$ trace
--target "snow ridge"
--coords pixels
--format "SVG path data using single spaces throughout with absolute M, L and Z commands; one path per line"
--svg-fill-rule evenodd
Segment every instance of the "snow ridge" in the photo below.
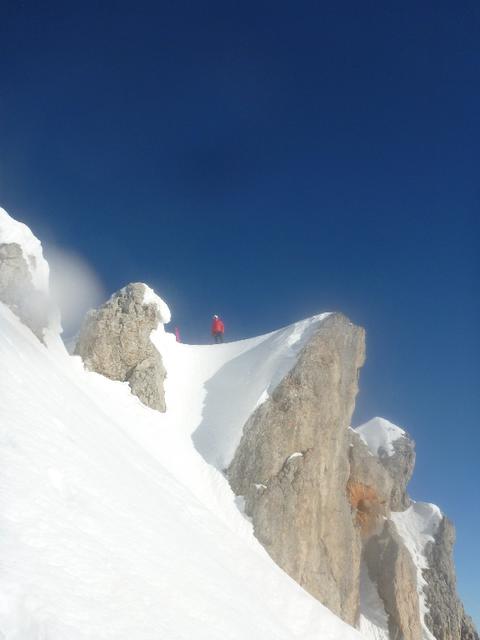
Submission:
M 152 332 L 152 341 L 160 353 L 167 372 L 165 383 L 167 413 L 162 416 L 166 428 L 180 430 L 192 436 L 196 448 L 206 461 L 222 471 L 229 465 L 241 438 L 244 424 L 257 406 L 268 398 L 278 384 L 296 363 L 299 353 L 328 314 L 324 313 L 296 323 L 265 335 L 245 340 L 217 345 L 191 345 L 176 343 L 173 335 L 159 330 Z
M 2 573 L 0 580 L 0 636 L 20 640 L 131 640 L 156 640 L 163 638 L 206 640 L 294 640 L 354 640 L 362 636 L 331 613 L 276 566 L 253 535 L 252 527 L 236 507 L 234 497 L 223 475 L 205 462 L 192 445 L 190 434 L 224 405 L 217 405 L 207 384 L 219 369 L 241 359 L 241 367 L 232 369 L 254 380 L 245 411 L 275 382 L 270 376 L 292 366 L 301 343 L 318 324 L 318 319 L 240 343 L 200 347 L 177 344 L 173 335 L 154 331 L 169 371 L 171 411 L 163 415 L 142 405 L 125 384 L 85 371 L 79 358 L 45 348 L 5 305 L 0 303 L 0 385 L 3 391 L 0 406 L 0 510 Z M 260 351 L 268 340 L 277 351 L 258 381 L 253 375 Z M 226 459 L 233 434 L 229 433 L 221 459 Z M 179 393 L 173 389 L 183 375 Z M 184 377 L 191 364 L 192 375 Z

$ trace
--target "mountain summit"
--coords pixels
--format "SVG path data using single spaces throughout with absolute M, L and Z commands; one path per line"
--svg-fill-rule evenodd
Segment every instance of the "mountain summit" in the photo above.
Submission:
M 436 506 L 411 500 L 406 490 L 415 462 L 414 442 L 406 431 L 379 417 L 353 430 L 350 426 L 365 349 L 365 332 L 340 313 L 325 313 L 259 337 L 226 344 L 203 346 L 180 344 L 164 327 L 171 319 L 167 304 L 142 282 L 127 285 L 86 317 L 73 357 L 59 344 L 48 292 L 48 271 L 39 243 L 29 230 L 0 210 L 0 390 L 1 519 L 0 636 L 14 640 L 125 640 L 190 639 L 353 640 L 479 640 L 457 596 L 452 555 L 454 527 Z M 28 313 L 28 301 L 35 292 L 41 293 L 43 316 Z

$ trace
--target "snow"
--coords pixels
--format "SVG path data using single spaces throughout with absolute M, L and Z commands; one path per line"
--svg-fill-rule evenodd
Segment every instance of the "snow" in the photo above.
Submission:
M 159 311 L 160 315 L 160 322 L 163 324 L 168 324 L 171 320 L 171 313 L 169 308 L 165 301 L 159 296 L 147 285 L 143 284 L 145 291 L 143 300 L 144 304 L 152 304 L 156 305 Z
M 266 389 L 264 391 L 258 400 L 255 408 L 259 407 L 261 405 L 269 399 L 269 395 Z
M 382 455 L 392 456 L 395 451 L 393 445 L 395 441 L 405 436 L 405 431 L 382 417 L 376 417 L 354 429 L 368 447 L 371 453 L 376 456 Z
M 299 353 L 323 320 L 330 314 L 325 313 L 302 321 L 265 335 L 240 341 L 215 345 L 189 345 L 176 342 L 173 335 L 159 330 L 152 332 L 151 339 L 161 354 L 168 375 L 165 382 L 167 413 L 160 419 L 165 428 L 179 430 L 192 436 L 195 446 L 207 462 L 222 471 L 228 466 L 240 441 L 244 424 L 257 406 L 269 396 L 295 363 Z
M 49 267 L 47 262 L 43 256 L 43 252 L 41 243 L 26 225 L 12 218 L 4 209 L 0 207 L 0 244 L 16 243 L 21 247 L 23 255 L 29 269 L 32 279 L 33 286 L 38 290 L 44 293 L 48 293 L 49 289 Z
M 436 640 L 424 622 L 425 615 L 428 611 L 424 590 L 426 583 L 423 577 L 422 570 L 428 567 L 425 551 L 425 547 L 428 542 L 433 541 L 440 522 L 443 516 L 439 508 L 433 504 L 414 502 L 408 509 L 402 512 L 392 512 L 390 516 L 411 555 L 417 571 L 417 588 L 419 600 L 423 640 Z M 391 456 L 395 452 L 393 443 L 406 435 L 404 430 L 383 418 L 376 417 L 353 430 L 358 433 L 373 455 L 378 456 L 384 455 Z M 369 581 L 368 574 L 362 577 L 361 595 L 362 599 L 360 629 L 365 636 L 372 640 L 388 640 L 388 633 L 384 637 L 384 624 L 375 619 L 379 611 L 379 602 L 375 603 L 376 586 Z
M 385 611 L 384 605 L 378 593 L 376 584 L 370 579 L 366 565 L 362 560 L 360 579 L 360 614 L 359 629 L 367 640 L 389 640 L 388 623 L 388 617 Z
M 414 502 L 408 509 L 402 512 L 392 512 L 391 518 L 411 555 L 417 571 L 417 588 L 419 596 L 420 610 L 424 640 L 436 640 L 424 622 L 424 617 L 428 610 L 424 590 L 426 583 L 421 570 L 428 568 L 428 564 L 425 554 L 425 548 L 428 542 L 432 542 L 442 519 L 443 515 L 439 507 L 433 504 L 420 502 Z
M 390 517 L 407 548 L 410 553 L 417 572 L 417 590 L 418 594 L 422 627 L 422 640 L 436 640 L 425 623 L 425 615 L 428 611 L 424 589 L 426 582 L 423 576 L 423 569 L 429 568 L 425 553 L 425 548 L 428 542 L 433 542 L 443 515 L 437 506 L 429 503 L 415 502 L 404 512 L 392 512 Z M 359 629 L 367 640 L 388 640 L 388 619 L 376 587 L 369 577 L 366 567 L 362 563 L 360 593 L 360 606 L 361 612 Z
M 201 456 L 222 468 L 229 460 L 241 435 L 241 425 L 265 392 L 269 393 L 294 363 L 301 347 L 322 320 L 322 315 L 261 337 L 230 344 L 196 347 L 176 343 L 174 336 L 157 330 L 151 337 L 160 349 L 167 369 L 167 414 L 160 414 L 142 405 L 125 384 L 85 371 L 79 358 L 67 355 L 66 350 L 46 348 L 5 305 L 0 304 L 0 382 L 2 393 L 0 408 L 0 535 L 0 637 L 10 640 L 220 640 L 317 640 L 354 640 L 362 636 L 335 616 L 278 568 L 253 536 L 251 524 L 241 515 L 225 477 Z M 199 452 L 192 445 L 192 433 Z
M 299 457 L 303 457 L 303 453 L 301 452 L 294 452 L 287 458 L 287 462 L 295 458 Z
M 0 207 L 0 244 L 10 244 L 14 243 L 19 245 L 30 273 L 33 287 L 49 299 L 48 320 L 47 325 L 43 330 L 43 338 L 45 343 L 50 345 L 52 350 L 61 348 L 61 340 L 60 335 L 62 331 L 59 310 L 49 297 L 49 279 L 50 271 L 49 266 L 43 255 L 42 243 L 37 239 L 28 226 L 12 218 L 4 209 Z

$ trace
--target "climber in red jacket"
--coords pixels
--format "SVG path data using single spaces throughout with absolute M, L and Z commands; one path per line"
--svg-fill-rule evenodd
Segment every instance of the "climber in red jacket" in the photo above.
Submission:
M 223 321 L 220 319 L 218 315 L 214 315 L 212 321 L 211 333 L 214 339 L 215 343 L 223 343 L 224 333 L 225 330 Z

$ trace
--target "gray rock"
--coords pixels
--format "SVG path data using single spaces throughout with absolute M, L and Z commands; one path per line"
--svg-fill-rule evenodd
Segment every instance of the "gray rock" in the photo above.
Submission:
M 373 456 L 378 459 L 387 471 L 393 482 L 391 486 L 390 507 L 392 511 L 403 511 L 409 507 L 411 503 L 406 490 L 412 475 L 415 463 L 415 443 L 406 431 L 382 418 L 376 417 L 354 430 L 356 434 L 360 436 L 369 448 Z
M 164 389 L 163 384 L 166 374 L 160 355 L 153 355 L 144 359 L 127 374 L 126 380 L 128 381 L 133 393 L 140 399 L 142 403 L 152 408 L 162 412 L 166 410 Z
M 421 640 L 423 634 L 417 586 L 417 571 L 411 555 L 389 517 L 391 511 L 404 511 L 411 503 L 406 491 L 415 464 L 415 443 L 407 434 L 393 442 L 394 453 L 381 450 L 375 456 L 354 431 L 348 428 L 357 389 L 357 375 L 364 359 L 364 333 L 341 315 L 335 314 L 324 321 L 301 353 L 296 365 L 277 387 L 269 400 L 256 409 L 244 427 L 242 439 L 227 473 L 234 492 L 244 498 L 245 512 L 252 519 L 255 534 L 277 564 L 310 593 L 351 625 L 357 622 L 359 602 L 360 562 L 362 555 L 388 616 L 390 640 Z M 453 543 L 448 526 L 444 525 L 429 553 L 431 569 L 425 574 L 429 587 L 427 593 L 430 605 L 429 625 L 437 640 L 479 640 L 456 595 L 451 550 Z
M 390 505 L 392 511 L 403 511 L 410 506 L 411 500 L 407 493 L 407 486 L 412 476 L 415 464 L 415 441 L 407 434 L 393 442 L 394 454 L 389 456 L 381 450 L 379 454 L 380 461 L 387 470 L 393 481 L 391 494 Z
M 88 313 L 81 329 L 74 353 L 81 356 L 87 368 L 114 380 L 128 381 L 132 391 L 145 405 L 160 411 L 165 411 L 164 381 L 166 374 L 160 355 L 150 340 L 150 333 L 159 326 L 160 313 L 156 305 L 152 303 L 144 304 L 145 285 L 138 283 L 128 285 L 116 293 L 99 309 Z
M 245 497 L 245 512 L 252 518 L 255 534 L 278 565 L 315 597 L 349 623 L 355 624 L 358 616 L 361 543 L 359 530 L 355 523 L 346 493 L 346 486 L 350 475 L 349 454 L 349 426 L 357 390 L 358 370 L 364 363 L 365 346 L 364 331 L 340 314 L 332 314 L 320 324 L 319 329 L 300 354 L 298 362 L 277 387 L 270 398 L 255 411 L 245 425 L 242 439 L 227 473 L 234 492 Z
M 385 610 L 388 615 L 388 623 L 390 640 L 422 640 L 422 632 L 417 587 L 416 570 L 410 554 L 397 532 L 394 524 L 390 521 L 385 521 L 383 529 L 380 534 L 371 536 L 365 547 L 364 555 L 370 578 L 377 586 L 378 593 L 384 604 Z
M 444 516 L 441 521 L 434 541 L 427 544 L 426 553 L 429 569 L 422 572 L 427 583 L 425 588 L 426 600 L 429 611 L 425 617 L 425 622 L 437 640 L 478 640 L 479 636 L 470 617 L 466 615 L 462 604 L 457 595 L 455 569 L 453 559 L 453 548 L 455 540 L 454 524 Z
M 49 314 L 49 301 L 47 296 L 34 288 L 29 268 L 19 244 L 15 243 L 0 244 L 0 300 L 8 306 L 20 319 L 24 324 L 30 328 L 39 339 L 43 340 L 44 329 L 48 326 Z
M 358 524 L 365 538 L 374 533 L 383 525 L 384 518 L 390 515 L 390 503 L 393 486 L 393 480 L 390 474 L 377 457 L 372 454 L 359 435 L 350 428 L 349 433 L 350 443 L 349 450 L 350 472 L 347 488 L 347 494 Z
M 383 463 L 387 457 L 373 455 L 358 434 L 351 430 L 350 463 L 350 477 L 348 485 L 348 493 L 352 506 L 355 510 L 357 521 L 361 529 L 364 542 L 364 556 L 370 578 L 375 584 L 389 619 L 389 634 L 391 640 L 421 640 L 422 635 L 417 586 L 416 570 L 410 554 L 397 532 L 394 523 L 388 520 L 391 504 L 397 504 L 391 497 L 402 493 L 397 491 L 398 487 L 405 487 L 403 475 L 399 482 L 399 475 L 391 472 L 398 467 Z

